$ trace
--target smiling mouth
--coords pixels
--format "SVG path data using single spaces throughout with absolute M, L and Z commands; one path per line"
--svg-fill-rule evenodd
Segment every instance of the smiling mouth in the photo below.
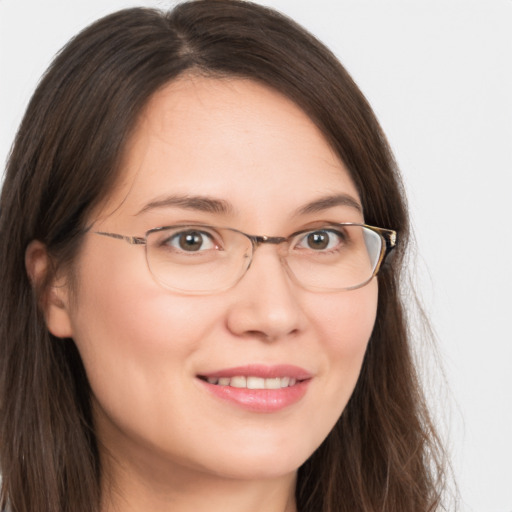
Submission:
M 213 377 L 205 377 L 199 376 L 200 379 L 207 382 L 212 385 L 255 390 L 266 390 L 270 389 L 273 390 L 291 387 L 302 381 L 292 377 L 284 376 L 286 377 L 265 378 L 254 376 Z
M 310 383 L 314 377 L 312 373 L 298 366 L 286 364 L 268 365 L 251 364 L 242 366 L 215 370 L 210 373 L 200 374 L 196 376 L 203 385 L 204 389 L 217 398 L 251 412 L 262 413 L 274 413 L 291 406 L 299 401 L 306 395 Z

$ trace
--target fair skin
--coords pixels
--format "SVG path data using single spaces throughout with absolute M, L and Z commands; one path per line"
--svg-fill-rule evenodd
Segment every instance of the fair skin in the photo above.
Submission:
M 233 288 L 213 294 L 188 295 L 167 290 L 153 279 L 146 265 L 144 248 L 90 233 L 86 234 L 73 270 L 77 285 L 72 297 L 68 287 L 56 282 L 46 309 L 47 326 L 55 336 L 73 338 L 82 357 L 92 389 L 95 421 L 105 473 L 102 512 L 209 512 L 233 510 L 240 512 L 295 512 L 294 492 L 297 469 L 324 440 L 344 409 L 356 383 L 376 315 L 377 279 L 357 290 L 331 293 L 307 291 L 291 279 L 280 262 L 275 245 L 260 246 L 246 275 Z M 187 76 L 168 85 L 151 98 L 128 144 L 118 183 L 92 216 L 93 230 L 141 236 L 150 228 L 183 222 L 232 227 L 253 234 L 284 237 L 317 221 L 360 222 L 364 220 L 357 191 L 347 171 L 311 120 L 287 98 L 252 81 Z M 273 411 L 254 411 L 212 394 L 199 376 L 246 365 L 295 365 L 309 374 L 306 391 L 297 401 Z M 226 208 L 213 212 L 189 203 L 148 205 L 172 197 L 196 196 L 220 201 Z M 42 252 L 35 246 L 26 258 L 32 275 L 44 268 Z M 325 197 L 348 198 L 304 211 L 306 206 Z

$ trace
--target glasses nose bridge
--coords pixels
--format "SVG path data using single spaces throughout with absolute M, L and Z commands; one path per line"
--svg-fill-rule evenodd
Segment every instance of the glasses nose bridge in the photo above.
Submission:
M 265 235 L 259 236 L 247 235 L 253 244 L 254 248 L 258 247 L 263 244 L 267 244 L 278 245 L 288 241 L 287 237 L 270 237 Z
M 241 232 L 238 232 L 245 236 L 251 243 L 252 250 L 246 267 L 243 273 L 244 276 L 252 266 L 256 249 L 265 244 L 274 245 L 278 247 L 277 255 L 281 265 L 286 272 L 289 272 L 288 266 L 286 260 L 287 249 L 288 245 L 284 251 L 279 251 L 279 246 L 290 241 L 288 237 L 275 237 L 263 235 L 252 235 Z
M 265 244 L 275 245 L 278 246 L 285 243 L 289 241 L 287 237 L 275 237 L 263 235 L 248 235 L 244 235 L 251 241 L 252 247 L 252 256 L 254 256 L 256 249 Z M 278 255 L 282 257 L 284 255 L 280 254 Z
M 275 245 L 278 246 L 289 241 L 287 237 L 275 237 L 263 235 L 251 235 L 243 233 L 246 238 L 250 240 L 252 247 L 252 252 L 250 258 L 250 262 L 246 270 L 247 271 L 251 265 L 256 249 L 265 244 Z M 284 254 L 279 254 L 278 250 L 278 254 L 281 260 Z

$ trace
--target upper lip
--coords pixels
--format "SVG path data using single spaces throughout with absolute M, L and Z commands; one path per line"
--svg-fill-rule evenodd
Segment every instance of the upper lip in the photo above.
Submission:
M 227 368 L 199 374 L 200 377 L 209 378 L 230 378 L 238 376 L 252 376 L 264 378 L 268 378 L 289 377 L 294 378 L 299 381 L 312 378 L 312 374 L 303 368 L 295 365 L 285 364 L 271 365 L 251 364 L 242 366 Z

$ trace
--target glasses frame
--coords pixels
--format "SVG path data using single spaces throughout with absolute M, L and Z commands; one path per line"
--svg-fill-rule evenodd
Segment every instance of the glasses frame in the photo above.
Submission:
M 124 241 L 131 245 L 146 245 L 146 264 L 155 281 L 163 287 L 172 291 L 189 295 L 201 295 L 218 293 L 232 288 L 241 280 L 250 267 L 256 250 L 260 245 L 265 244 L 279 245 L 303 233 L 314 231 L 314 228 L 301 229 L 286 237 L 275 237 L 263 235 L 251 235 L 234 228 L 215 226 L 204 224 L 178 224 L 158 227 L 146 231 L 145 236 L 129 236 L 116 233 L 101 231 L 93 231 L 93 233 L 102 236 Z M 147 238 L 153 233 L 169 229 L 180 228 L 184 227 L 228 230 L 242 235 L 249 239 L 252 245 L 252 252 L 248 265 L 239 278 L 227 287 L 210 291 L 190 291 L 174 288 L 164 283 L 154 275 L 148 260 L 147 245 Z M 287 264 L 285 266 L 297 284 L 306 290 L 322 292 L 332 292 L 347 291 L 360 288 L 369 283 L 378 273 L 384 261 L 397 244 L 398 236 L 395 230 L 377 227 L 362 223 L 328 223 L 328 227 L 356 226 L 368 229 L 378 234 L 383 242 L 377 263 L 371 276 L 364 282 L 355 286 L 337 289 L 328 289 L 305 286 L 297 279 Z

